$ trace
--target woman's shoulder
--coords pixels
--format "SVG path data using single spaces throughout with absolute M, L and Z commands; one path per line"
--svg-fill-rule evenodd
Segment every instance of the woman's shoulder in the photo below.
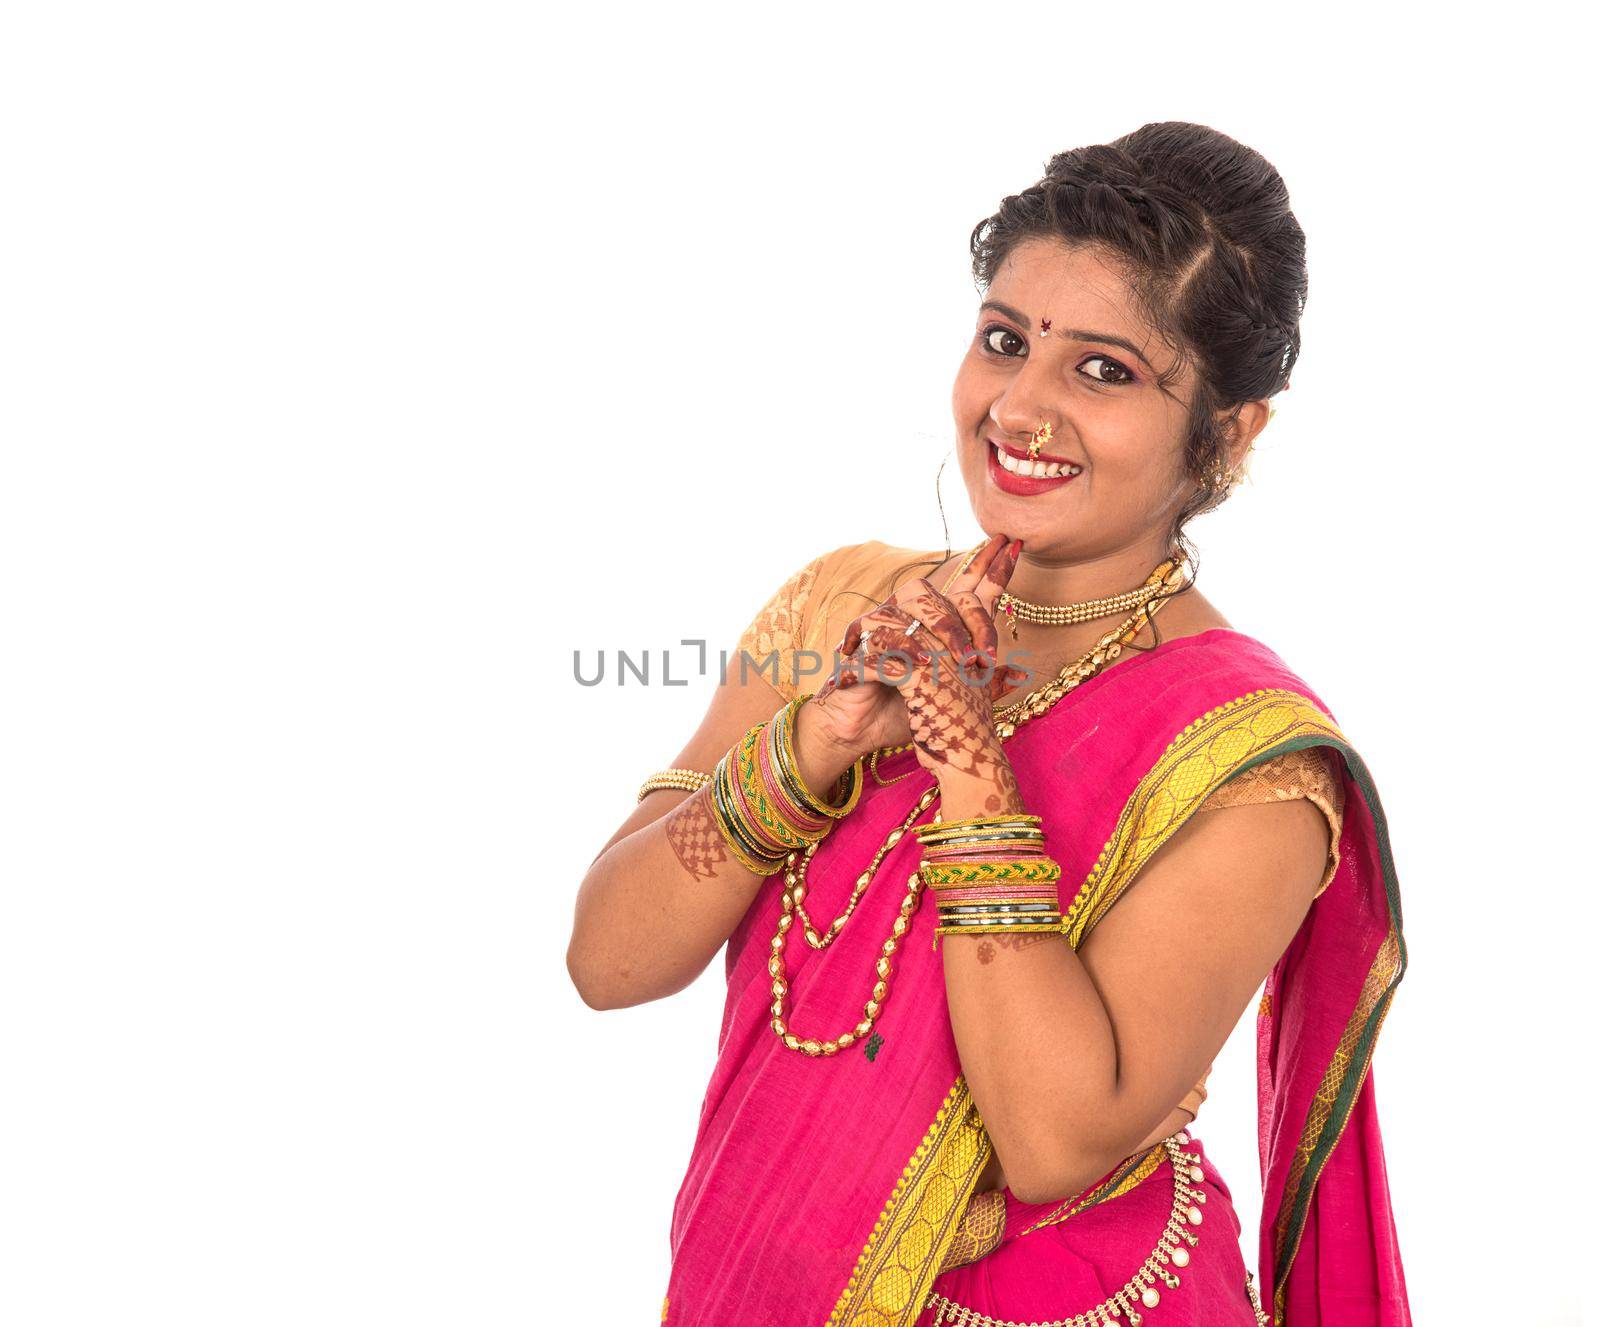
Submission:
M 796 693 L 802 654 L 825 654 L 841 637 L 848 622 L 873 607 L 906 579 L 928 574 L 949 558 L 949 553 L 914 549 L 873 540 L 837 546 L 816 556 L 790 574 L 744 630 L 738 648 L 758 661 L 777 660 L 778 689 L 787 696 Z
M 831 580 L 857 587 L 880 585 L 891 588 L 915 576 L 925 576 L 953 557 L 949 550 L 931 550 L 891 544 L 877 539 L 840 546 L 823 556 L 823 569 Z
M 840 634 L 848 621 L 873 608 L 906 580 L 929 576 L 952 556 L 949 551 L 929 550 L 892 544 L 879 540 L 867 540 L 835 548 L 818 559 L 816 575 L 810 592 L 811 608 L 804 633 L 810 643 Z

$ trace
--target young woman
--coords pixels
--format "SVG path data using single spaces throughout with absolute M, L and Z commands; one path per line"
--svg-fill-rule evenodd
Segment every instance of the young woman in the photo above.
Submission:
M 1296 359 L 1307 280 L 1303 237 L 1279 175 L 1259 154 L 1204 126 L 1167 122 L 1053 158 L 1044 177 L 974 229 L 971 247 L 982 302 L 952 396 L 961 471 L 986 543 L 952 556 L 864 543 L 827 552 L 795 573 L 754 620 L 699 730 L 590 867 L 579 896 L 568 967 L 586 1002 L 607 1009 L 660 998 L 687 986 L 726 943 L 728 990 L 719 1054 L 672 1224 L 673 1267 L 661 1320 L 677 1327 L 977 1323 L 1390 1325 L 1409 1321 L 1369 1070 L 1375 1038 L 1405 965 L 1397 885 L 1371 777 L 1320 698 L 1263 643 L 1236 631 L 1194 585 L 1185 523 L 1224 500 Z M 1210 1063 L 1264 980 L 1258 1019 L 1263 1206 L 1259 1301 L 1242 1259 L 1230 1196 L 1191 1128 Z

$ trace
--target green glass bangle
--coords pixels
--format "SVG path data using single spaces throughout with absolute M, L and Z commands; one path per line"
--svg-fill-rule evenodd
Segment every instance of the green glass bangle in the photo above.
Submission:
M 812 840 L 792 825 L 769 799 L 760 764 L 758 750 L 767 724 L 754 725 L 734 748 L 740 791 L 746 804 L 758 820 L 758 828 L 781 845 L 782 854 L 806 847 Z M 763 845 L 763 857 L 781 849 L 776 845 Z M 754 838 L 753 830 L 746 829 Z
M 769 876 L 782 869 L 784 856 L 773 857 L 750 838 L 737 813 L 729 784 L 732 775 L 728 767 L 730 753 L 724 755 L 715 768 L 711 787 L 715 819 L 720 833 L 737 859 L 749 870 L 758 875 Z

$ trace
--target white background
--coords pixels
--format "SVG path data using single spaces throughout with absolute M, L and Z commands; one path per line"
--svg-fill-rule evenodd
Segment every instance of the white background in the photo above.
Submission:
M 967 234 L 1055 152 L 1173 117 L 1215 125 L 1281 168 L 1311 244 L 1304 355 L 1244 490 L 1198 528 L 1205 589 L 1240 629 L 1265 638 L 1326 698 L 1375 772 L 1393 827 L 1413 962 L 1379 1046 L 1376 1079 L 1410 1290 L 1419 1323 L 1578 1321 L 1594 1098 L 1575 1070 L 1589 1059 L 1591 702 L 1593 239 L 1577 38 L 1555 6 L 1522 5 L 1487 24 L 1454 7 L 1125 6 L 592 8 L 554 20 L 522 5 L 10 5 L 0 35 L 0 298 L 4 908 L 0 931 L 0 1313 L 8 1324 L 654 1323 L 667 1277 L 667 1224 L 712 1058 L 720 1005 L 717 969 L 673 1001 L 602 1015 L 581 1006 L 562 964 L 576 885 L 643 777 L 676 755 L 712 685 L 579 688 L 572 650 L 662 650 L 689 636 L 727 645 L 774 586 L 816 552 L 865 538 L 941 547 L 933 478 L 950 443 L 949 386 L 974 325 Z M 1252 1224 L 1258 1204 L 1250 1050 L 1236 1039 L 1215 1075 L 1202 1129 Z M 956 545 L 976 536 L 953 463 L 943 489 Z

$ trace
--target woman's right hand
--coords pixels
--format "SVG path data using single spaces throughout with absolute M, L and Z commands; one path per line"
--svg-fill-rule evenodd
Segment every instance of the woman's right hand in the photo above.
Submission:
M 796 745 L 812 749 L 817 769 L 837 762 L 823 759 L 824 754 L 836 752 L 841 759 L 840 772 L 861 757 L 877 750 L 910 744 L 912 735 L 901 688 L 872 676 L 872 671 L 851 665 L 835 671 L 797 716 Z M 1006 535 L 996 534 L 966 562 L 966 573 L 952 584 L 952 591 L 972 591 L 1010 543 Z M 839 659 L 850 659 L 862 647 L 865 622 L 870 613 L 849 623 L 835 654 Z M 997 668 L 993 686 L 997 693 L 1004 690 L 1014 670 Z M 962 594 L 983 611 L 989 611 L 971 594 Z M 886 603 L 898 602 L 894 595 Z
M 907 744 L 912 739 L 905 709 L 893 685 L 869 679 L 841 689 L 837 670 L 797 713 L 795 737 L 797 755 L 808 784 L 818 786 L 812 779 L 830 780 L 873 751 Z

